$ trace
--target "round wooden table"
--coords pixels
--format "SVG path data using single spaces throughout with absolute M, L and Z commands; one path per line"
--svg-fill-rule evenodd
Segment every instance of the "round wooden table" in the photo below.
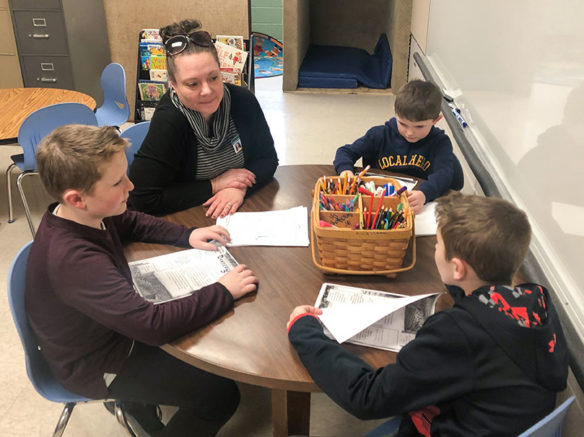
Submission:
M 0 89 L 0 142 L 7 143 L 16 141 L 18 136 L 18 131 L 22 123 L 28 115 L 40 108 L 54 104 L 68 102 L 81 103 L 87 106 L 92 110 L 96 110 L 96 101 L 90 96 L 76 91 L 63 89 L 49 88 L 9 88 L 7 89 Z
M 242 382 L 272 389 L 272 412 L 274 424 L 274 435 L 308 434 L 310 407 L 310 392 L 319 390 L 305 369 L 287 338 L 286 323 L 293 308 L 300 304 L 314 304 L 323 281 L 406 294 L 421 294 L 445 291 L 434 264 L 434 236 L 417 238 L 417 261 L 414 268 L 392 279 L 382 276 L 353 276 L 323 274 L 312 262 L 311 247 L 233 247 L 228 249 L 239 263 L 245 264 L 255 272 L 260 281 L 258 291 L 236 302 L 234 309 L 209 325 L 162 347 L 165 351 L 201 369 Z M 332 166 L 298 165 L 278 167 L 273 181 L 246 199 L 240 211 L 262 211 L 286 209 L 302 205 L 307 207 L 310 214 L 313 186 L 320 176 L 335 174 Z M 206 217 L 204 208 L 196 207 L 166 216 L 168 220 L 188 226 L 208 226 L 215 222 Z M 374 367 L 383 366 L 395 361 L 395 353 L 366 347 L 345 345 Z M 127 258 L 131 261 L 181 250 L 173 247 L 140 243 L 134 243 L 127 247 Z

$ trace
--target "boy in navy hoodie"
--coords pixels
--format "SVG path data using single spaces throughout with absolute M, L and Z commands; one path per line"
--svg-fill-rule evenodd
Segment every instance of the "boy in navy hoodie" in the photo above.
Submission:
M 398 436 L 516 436 L 555 409 L 556 393 L 566 388 L 568 361 L 566 345 L 560 323 L 547 290 L 540 285 L 528 283 L 511 287 L 512 278 L 522 262 L 530 241 L 530 227 L 525 213 L 504 200 L 453 193 L 437 200 L 436 211 L 438 226 L 435 261 L 441 277 L 455 301 L 455 305 L 428 318 L 413 340 L 400 350 L 394 363 L 376 370 L 325 335 L 317 316 L 322 311 L 310 306 L 301 306 L 294 309 L 288 322 L 289 338 L 303 363 L 318 386 L 343 408 L 361 419 L 376 419 L 398 415 L 402 416 Z
M 410 206 L 414 212 L 418 213 L 426 202 L 431 201 L 445 193 L 449 188 L 461 190 L 463 182 L 461 166 L 453 153 L 451 141 L 444 131 L 433 126 L 443 117 L 440 113 L 442 95 L 438 87 L 434 83 L 418 80 L 414 80 L 403 86 L 396 96 L 395 109 L 396 116 L 381 126 L 376 126 L 368 130 L 366 134 L 353 143 L 342 146 L 337 150 L 333 164 L 338 174 L 353 176 L 354 164 L 359 158 L 363 158 L 363 167 L 369 165 L 373 168 L 408 174 L 425 180 L 414 190 L 407 193 Z

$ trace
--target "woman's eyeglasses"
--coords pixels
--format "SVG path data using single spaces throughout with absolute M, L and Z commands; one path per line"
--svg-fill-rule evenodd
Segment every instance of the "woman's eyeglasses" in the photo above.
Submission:
M 203 47 L 211 47 L 213 43 L 211 36 L 207 31 L 197 31 L 187 35 L 179 35 L 173 36 L 168 39 L 164 43 L 165 48 L 168 55 L 173 56 L 178 55 L 186 49 L 189 43 L 189 41 L 196 45 Z

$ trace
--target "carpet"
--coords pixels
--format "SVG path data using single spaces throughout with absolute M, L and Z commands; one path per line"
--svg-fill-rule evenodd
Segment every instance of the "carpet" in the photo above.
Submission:
M 276 39 L 265 34 L 253 32 L 252 43 L 254 59 L 254 77 L 258 78 L 278 76 L 283 74 L 283 44 Z

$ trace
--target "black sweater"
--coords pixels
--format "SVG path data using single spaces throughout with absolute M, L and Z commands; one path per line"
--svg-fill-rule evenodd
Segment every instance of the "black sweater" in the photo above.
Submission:
M 439 413 L 431 422 L 431 436 L 511 436 L 522 432 L 554 409 L 557 392 L 565 388 L 568 368 L 566 347 L 559 321 L 546 290 L 534 284 L 525 284 L 520 289 L 537 292 L 528 294 L 535 299 L 543 294 L 547 309 L 547 317 L 541 326 L 523 327 L 500 311 L 480 302 L 479 297 L 486 290 L 478 289 L 473 294 L 459 300 L 454 307 L 436 314 L 428 319 L 415 338 L 398 353 L 396 363 L 375 370 L 325 335 L 318 318 L 306 316 L 300 318 L 290 327 L 289 338 L 304 364 L 318 386 L 343 408 L 362 419 L 372 419 L 403 415 L 399 436 L 418 436 L 411 417 L 413 413 L 431 406 L 438 407 Z
M 211 180 L 196 180 L 197 156 L 197 148 L 198 142 L 187 119 L 173 104 L 167 91 L 157 106 L 147 135 L 131 165 L 129 175 L 136 188 L 130 193 L 129 203 L 133 209 L 153 214 L 163 214 L 185 209 L 202 204 L 212 196 Z M 246 89 L 234 85 L 226 84 L 231 93 L 231 115 L 241 139 L 244 156 L 244 167 L 256 175 L 256 184 L 248 190 L 248 194 L 272 179 L 278 164 L 278 160 L 271 134 L 260 105 L 254 95 Z

